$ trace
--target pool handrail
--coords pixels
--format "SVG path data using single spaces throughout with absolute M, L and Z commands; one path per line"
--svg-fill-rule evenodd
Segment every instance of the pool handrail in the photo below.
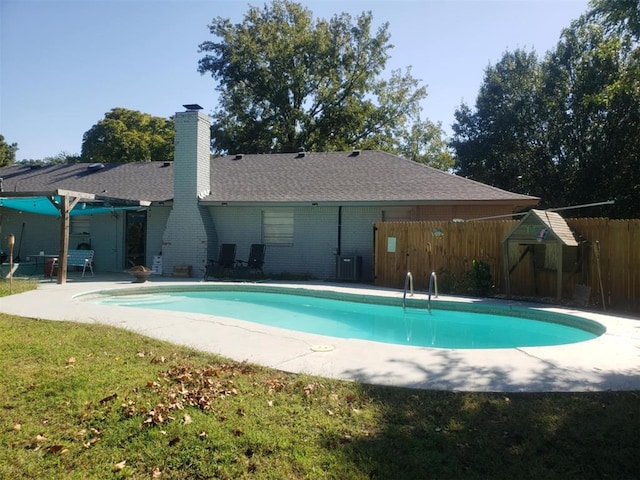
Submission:
M 410 296 L 413 296 L 413 280 L 411 272 L 407 272 L 407 273 L 405 277 L 404 287 L 403 298 L 403 309 L 406 309 L 406 303 L 407 289 L 409 285 L 410 287 Z
M 434 299 L 438 297 L 437 275 L 433 270 L 430 276 L 428 292 L 428 309 L 430 312 L 431 308 L 431 301 L 432 291 L 435 291 Z

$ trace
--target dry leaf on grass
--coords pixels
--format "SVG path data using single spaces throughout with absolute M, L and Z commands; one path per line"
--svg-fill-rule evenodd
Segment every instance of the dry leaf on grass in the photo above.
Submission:
M 110 395 L 101 399 L 99 403 L 103 404 L 109 401 L 113 400 L 117 398 L 117 393 L 114 393 Z
M 95 437 L 93 437 L 88 441 L 84 443 L 83 444 L 84 448 L 89 448 L 99 441 L 99 438 Z
M 61 453 L 66 453 L 67 449 L 65 449 L 63 445 L 50 445 L 46 450 L 48 453 L 53 454 L 58 453 L 63 454 Z
M 113 467 L 113 471 L 120 471 L 125 468 L 126 464 L 126 460 L 124 460 L 120 462 L 115 464 Z

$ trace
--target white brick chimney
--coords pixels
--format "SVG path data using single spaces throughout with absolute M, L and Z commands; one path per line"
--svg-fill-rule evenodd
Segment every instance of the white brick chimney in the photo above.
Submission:
M 213 223 L 207 209 L 198 205 L 198 200 L 209 194 L 210 188 L 210 121 L 207 115 L 199 111 L 200 107 L 196 105 L 185 105 L 188 111 L 176 113 L 174 118 L 175 128 L 175 149 L 173 166 L 174 172 L 174 193 L 173 206 L 168 219 L 163 236 L 163 269 L 166 274 L 172 274 L 175 266 L 191 266 L 191 277 L 203 277 L 208 255 L 208 246 L 214 235 Z

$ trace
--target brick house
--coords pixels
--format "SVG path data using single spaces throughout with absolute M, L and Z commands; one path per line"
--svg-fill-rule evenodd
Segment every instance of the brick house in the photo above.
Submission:
M 155 256 L 162 255 L 164 274 L 171 274 L 175 265 L 191 265 L 192 277 L 202 277 L 207 260 L 217 258 L 219 244 L 237 243 L 238 258 L 245 258 L 252 243 L 265 243 L 267 247 L 264 270 L 268 273 L 307 274 L 320 279 L 336 278 L 336 258 L 347 255 L 362 257 L 362 281 L 372 281 L 373 224 L 385 220 L 436 220 L 465 219 L 510 214 L 537 205 L 538 198 L 506 191 L 463 178 L 380 151 L 312 152 L 254 155 L 239 154 L 210 158 L 210 118 L 196 108 L 175 114 L 175 157 L 173 162 L 50 165 L 35 168 L 18 164 L 0 168 L 0 214 L 3 220 L 0 235 L 0 249 L 6 249 L 6 236 L 14 233 L 23 255 L 38 251 L 59 252 L 61 227 L 58 212 L 49 205 L 49 216 L 38 206 L 55 201 L 56 195 L 68 194 L 77 202 L 70 215 L 69 249 L 88 242 L 95 251 L 96 271 L 119 272 L 134 264 L 150 264 Z

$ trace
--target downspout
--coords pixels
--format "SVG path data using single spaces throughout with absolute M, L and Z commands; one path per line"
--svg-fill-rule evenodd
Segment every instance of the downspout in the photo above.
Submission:
M 337 238 L 337 242 L 336 255 L 340 256 L 341 254 L 341 244 L 342 214 L 342 206 L 338 206 L 338 221 Z

